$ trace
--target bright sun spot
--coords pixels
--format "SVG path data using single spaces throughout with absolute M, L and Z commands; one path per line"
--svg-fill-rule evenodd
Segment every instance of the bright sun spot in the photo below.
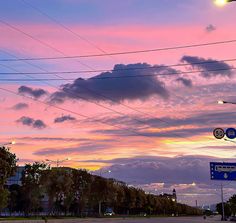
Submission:
M 215 4 L 218 6 L 224 6 L 227 2 L 227 0 L 215 0 Z

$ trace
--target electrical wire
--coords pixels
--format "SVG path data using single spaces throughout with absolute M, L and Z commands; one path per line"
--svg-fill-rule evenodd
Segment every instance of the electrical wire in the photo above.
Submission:
M 121 128 L 118 126 L 109 122 L 110 123 L 100 120 L 102 119 L 93 118 L 83 114 L 73 111 L 69 109 L 64 108 L 60 106 L 43 101 L 23 95 L 8 89 L 1 87 L 0 86 L 0 90 L 16 95 L 22 97 L 26 98 L 48 106 L 53 107 L 59 110 L 70 113 L 75 115 L 80 116 L 87 119 L 88 120 L 92 120 L 96 122 L 99 122 L 106 125 L 110 126 L 115 127 L 123 131 L 131 132 L 132 133 L 137 136 L 147 137 L 149 138 L 153 138 L 153 137 L 148 135 L 142 134 L 138 132 L 131 129 L 125 129 Z
M 10 28 L 28 37 L 29 38 L 30 38 L 44 46 L 66 57 L 68 56 L 65 53 L 58 49 L 43 41 L 35 37 L 16 27 L 1 19 L 0 18 L 0 23 L 1 23 Z M 92 69 L 91 67 L 84 63 L 78 60 L 76 60 L 77 62 L 86 67 L 90 69 Z M 17 59 L 12 59 L 15 60 L 22 60 L 19 58 Z M 3 59 L 2 61 L 4 61 Z
M 196 44 L 185 45 L 181 46 L 177 46 L 161 48 L 157 48 L 140 50 L 117 52 L 109 53 L 97 54 L 77 55 L 68 56 L 50 57 L 34 57 L 28 58 L 10 59 L 0 59 L 0 61 L 13 61 L 34 60 L 55 60 L 68 59 L 85 58 L 100 57 L 109 56 L 126 55 L 133 54 L 148 53 L 152 52 L 165 51 L 182 49 L 200 47 L 211 46 L 225 44 L 236 43 L 236 39 L 232 39 L 232 40 L 219 41 L 215 42 L 211 42 Z M 9 25 L 9 24 L 1 20 L 0 21 L 1 22 L 5 24 L 5 25 Z M 14 27 L 10 25 L 10 27 L 12 27 L 13 28 Z
M 42 44 L 45 45 L 44 42 L 43 42 L 40 40 L 36 38 L 31 35 L 26 33 L 15 27 L 6 22 L 0 20 L 0 22 L 1 22 L 13 29 L 33 39 L 36 41 L 37 41 Z M 59 52 L 64 55 L 64 53 L 60 51 L 58 51 L 55 47 L 55 49 L 49 45 L 47 43 L 46 46 L 48 45 L 48 47 L 50 47 L 52 49 L 57 50 L 55 51 Z M 59 80 L 64 80 L 63 77 L 58 76 L 58 77 L 63 78 Z M 101 106 L 100 103 L 99 106 Z M 82 99 L 85 100 L 87 99 Z
M 234 67 L 230 68 L 226 68 L 228 69 L 223 68 L 221 69 L 203 70 L 187 71 L 183 71 L 170 73 L 162 74 L 153 74 L 137 75 L 133 75 L 117 76 L 95 77 L 97 76 L 93 77 L 84 79 L 80 77 L 74 78 L 63 78 L 63 80 L 60 76 L 60 78 L 34 78 L 33 80 L 29 79 L 18 79 L 14 78 L 10 79 L 6 78 L 1 78 L 0 81 L 60 81 L 58 80 L 65 81 L 73 81 L 77 79 L 80 79 L 84 81 L 87 80 L 93 80 L 114 79 L 133 78 L 147 77 L 154 76 L 168 76 L 184 74 L 189 74 L 207 72 L 214 72 L 227 71 L 236 70 L 236 68 L 232 68 Z M 22 72 L 17 74 L 31 74 L 29 73 L 25 73 Z
M 178 67 L 189 66 L 193 66 L 209 64 L 221 63 L 232 62 L 236 61 L 236 58 L 232 58 L 234 59 L 228 59 L 213 61 L 196 62 L 189 64 L 191 63 L 185 63 L 166 65 L 157 65 L 146 67 L 139 67 L 125 68 L 107 69 L 91 70 L 71 71 L 56 71 L 36 72 L 24 72 L 24 74 L 37 75 L 59 74 L 69 74 L 88 73 L 94 73 L 113 72 L 127 71 L 140 70 L 153 70 L 167 68 Z M 22 72 L 0 72 L 0 74 L 5 75 L 15 75 L 22 74 Z M 167 75 L 169 74 L 164 74 Z

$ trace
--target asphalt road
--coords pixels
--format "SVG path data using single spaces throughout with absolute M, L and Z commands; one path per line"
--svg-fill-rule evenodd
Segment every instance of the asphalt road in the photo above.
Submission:
M 48 223 L 96 223 L 213 223 L 220 222 L 220 218 L 218 217 L 203 219 L 203 217 L 175 217 L 171 218 L 135 218 L 121 219 L 123 218 L 117 219 L 80 219 L 54 220 L 49 220 Z M 37 220 L 35 221 L 18 221 L 16 222 L 18 223 L 42 223 L 45 221 L 41 221 Z M 16 221 L 4 221 L 4 223 L 11 223 Z

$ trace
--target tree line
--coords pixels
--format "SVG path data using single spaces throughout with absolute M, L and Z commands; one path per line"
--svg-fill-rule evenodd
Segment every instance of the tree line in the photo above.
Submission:
M 236 216 L 236 194 L 232 196 L 232 198 L 231 196 L 227 202 L 224 202 L 224 208 L 225 216 L 228 217 L 232 216 Z M 222 215 L 222 203 L 218 203 L 216 206 L 217 212 Z
M 107 207 L 112 208 L 116 214 L 125 215 L 138 215 L 145 212 L 148 215 L 198 215 L 203 213 L 199 209 L 188 206 L 184 204 L 177 203 L 168 197 L 145 193 L 141 188 L 130 187 L 126 183 L 118 181 L 114 179 L 107 179 L 100 176 L 93 175 L 85 170 L 62 167 L 52 168 L 48 165 L 44 163 L 36 162 L 32 164 L 26 164 L 21 179 L 21 185 L 14 184 L 6 187 L 7 179 L 15 173 L 16 169 L 17 159 L 15 155 L 11 153 L 8 148 L 0 147 L 0 213 L 4 209 L 11 213 L 17 212 L 22 213 L 26 216 L 38 215 L 42 213 L 55 216 L 62 215 L 69 216 L 97 216 L 106 210 Z

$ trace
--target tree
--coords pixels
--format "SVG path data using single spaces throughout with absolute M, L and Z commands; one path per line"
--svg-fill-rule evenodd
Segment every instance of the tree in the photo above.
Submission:
M 236 215 L 236 195 L 234 195 L 229 199 L 229 203 L 231 211 L 234 216 Z
M 225 216 L 230 216 L 231 214 L 230 205 L 227 201 L 227 203 L 224 203 L 224 210 Z M 222 215 L 222 203 L 218 203 L 216 206 L 217 212 Z
M 100 216 L 101 214 L 102 210 L 102 204 L 111 204 L 116 198 L 114 182 L 112 179 L 106 179 L 99 176 L 94 176 L 93 179 L 91 186 L 91 191 L 90 198 L 92 202 L 94 207 L 98 206 L 98 212 Z
M 43 184 L 45 191 L 48 196 L 49 200 L 49 205 L 50 213 L 55 212 L 53 213 L 58 214 L 63 211 L 64 211 L 65 215 L 66 215 L 74 199 L 72 192 L 72 187 L 73 183 L 72 178 L 72 169 L 68 168 L 54 168 L 43 172 L 44 173 L 43 178 Z
M 72 179 L 73 183 L 72 188 L 73 198 L 74 196 L 73 202 L 71 206 L 71 211 L 76 215 L 80 214 L 82 217 L 82 214 L 87 204 L 88 204 L 89 196 L 91 189 L 92 176 L 85 170 L 77 170 L 73 169 L 72 172 Z
M 0 188 L 0 211 L 6 207 L 7 207 L 9 194 L 9 191 L 3 188 Z
M 16 164 L 17 162 L 16 155 L 11 153 L 9 150 L 9 148 L 4 147 L 0 147 L 0 187 L 3 187 L 6 182 L 7 179 L 11 176 L 13 176 L 16 170 Z
M 23 210 L 26 216 L 28 216 L 28 214 L 32 212 L 36 213 L 42 209 L 41 205 L 41 201 L 43 197 L 43 192 L 41 184 L 42 176 L 44 171 L 48 168 L 47 164 L 43 163 L 36 162 L 32 164 L 26 164 L 25 169 L 23 172 L 22 179 L 22 194 L 25 194 L 22 198 L 22 202 Z
M 8 201 L 8 208 L 10 212 L 10 214 L 13 212 L 17 211 L 21 211 L 21 203 L 22 205 L 21 198 L 23 197 L 21 191 L 21 186 L 16 184 L 14 184 L 9 186 L 9 191 L 10 193 Z
M 16 170 L 16 166 L 17 160 L 16 155 L 11 153 L 9 150 L 9 148 L 4 147 L 0 147 L 0 211 L 7 206 L 7 202 L 9 194 L 9 193 L 5 188 L 4 190 L 4 186 L 7 180 L 10 176 L 13 176 Z
M 126 187 L 124 188 L 125 194 L 125 196 L 124 205 L 128 215 L 129 213 L 130 215 L 130 211 L 134 208 L 135 208 L 136 200 L 136 189 L 133 187 Z

